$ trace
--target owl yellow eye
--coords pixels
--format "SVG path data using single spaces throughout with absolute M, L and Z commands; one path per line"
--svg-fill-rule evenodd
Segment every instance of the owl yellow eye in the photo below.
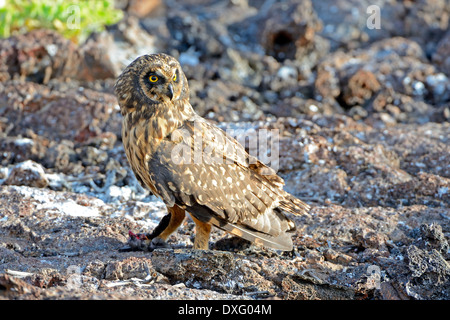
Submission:
M 175 74 L 173 78 L 173 81 L 176 82 L 177 80 L 177 75 Z
M 150 82 L 154 82 L 158 81 L 158 77 L 154 75 L 153 75 L 149 77 Z

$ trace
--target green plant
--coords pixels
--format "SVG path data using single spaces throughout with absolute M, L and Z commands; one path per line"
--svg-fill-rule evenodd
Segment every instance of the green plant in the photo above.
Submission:
M 69 1 L 61 0 L 0 0 L 0 37 L 8 37 L 15 34 L 22 33 L 35 29 L 44 28 L 55 30 L 76 43 L 83 42 L 92 32 L 103 30 L 105 25 L 113 24 L 119 21 L 123 16 L 123 12 L 114 8 L 114 0 L 73 0 Z

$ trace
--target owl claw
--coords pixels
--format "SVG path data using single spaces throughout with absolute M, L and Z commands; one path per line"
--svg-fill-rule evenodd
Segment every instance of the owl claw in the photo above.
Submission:
M 153 250 L 159 248 L 169 248 L 169 246 L 163 239 L 156 237 L 157 238 L 153 238 L 150 244 L 150 249 Z

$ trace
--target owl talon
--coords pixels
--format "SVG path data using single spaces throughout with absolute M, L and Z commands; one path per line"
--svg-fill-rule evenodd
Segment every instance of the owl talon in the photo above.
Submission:
M 162 239 L 158 237 L 155 238 L 151 240 L 149 248 L 151 252 L 152 251 L 155 249 L 160 248 L 169 248 L 170 246 Z

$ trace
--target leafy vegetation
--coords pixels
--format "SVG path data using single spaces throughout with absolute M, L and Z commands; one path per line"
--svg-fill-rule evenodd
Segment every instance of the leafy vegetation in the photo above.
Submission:
M 119 21 L 123 15 L 122 11 L 114 8 L 114 0 L 73 0 L 69 1 L 59 0 L 0 0 L 0 37 L 7 37 L 19 33 L 23 33 L 34 29 L 45 28 L 55 30 L 76 43 L 84 41 L 92 32 L 103 30 L 105 25 L 113 24 Z

